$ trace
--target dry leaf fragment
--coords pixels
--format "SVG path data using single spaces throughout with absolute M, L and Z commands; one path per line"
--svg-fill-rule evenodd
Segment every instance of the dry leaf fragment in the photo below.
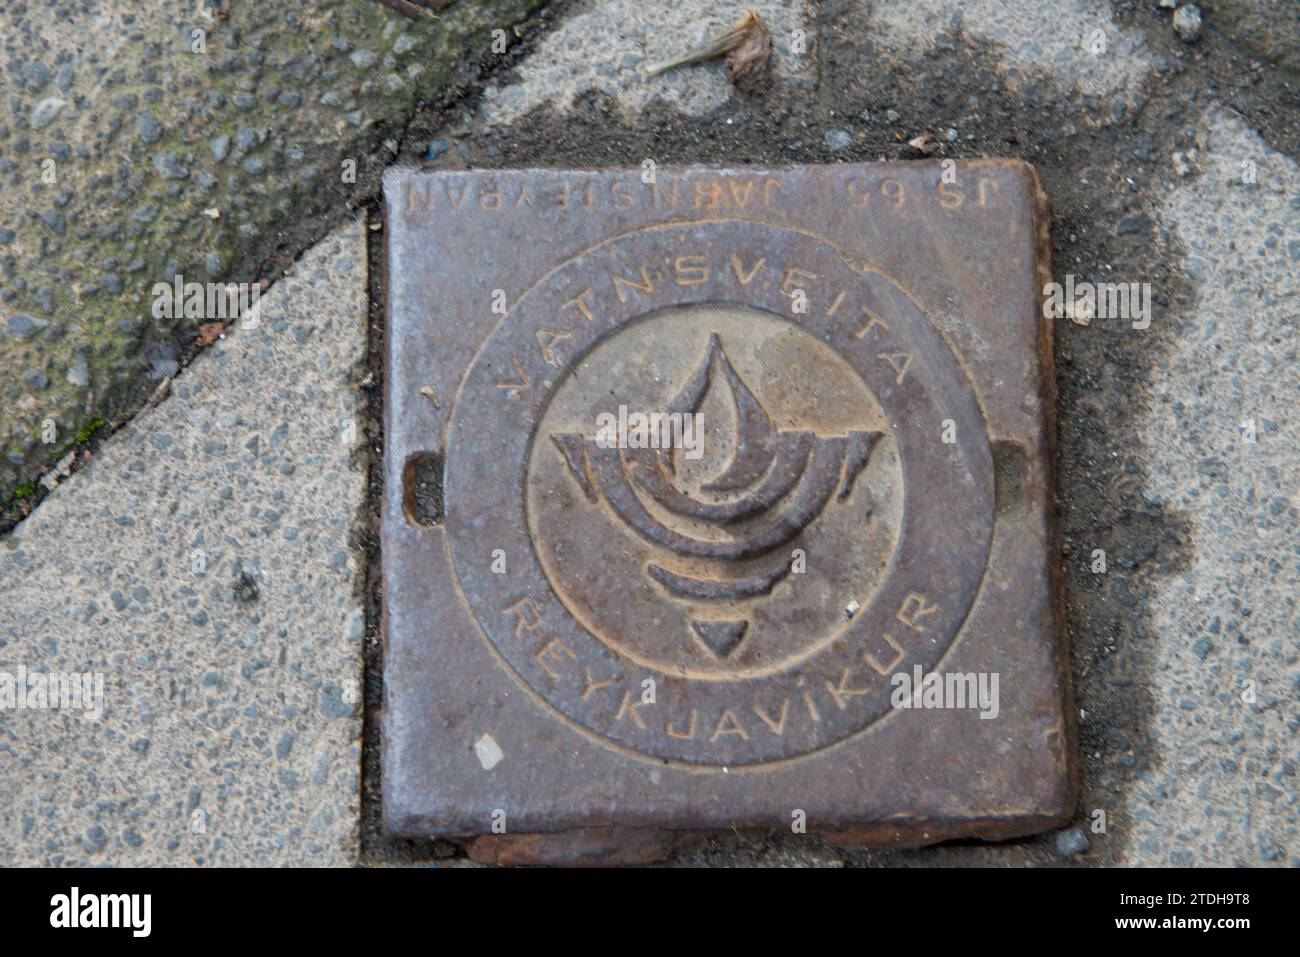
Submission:
M 746 23 L 742 42 L 728 53 L 724 62 L 731 82 L 742 92 L 753 93 L 764 87 L 770 78 L 772 45 L 770 33 L 761 18 L 751 11 L 740 22 Z
M 746 93 L 755 92 L 766 84 L 770 76 L 772 49 L 770 33 L 764 21 L 753 11 L 749 11 L 728 30 L 682 55 L 651 66 L 647 70 L 647 76 L 655 76 L 679 66 L 702 62 L 725 55 L 725 64 L 729 78 L 736 87 Z
M 197 8 L 200 15 L 205 19 L 215 24 L 219 24 L 223 22 L 228 18 L 230 11 L 227 4 L 216 4 L 209 8 L 201 0 L 197 4 Z
M 196 341 L 196 345 L 200 347 L 207 347 L 217 340 L 224 332 L 224 325 L 220 322 L 203 323 L 198 327 Z
M 936 137 L 930 133 L 924 133 L 908 141 L 908 146 L 920 154 L 927 156 L 934 154 L 939 148 L 940 143 Z

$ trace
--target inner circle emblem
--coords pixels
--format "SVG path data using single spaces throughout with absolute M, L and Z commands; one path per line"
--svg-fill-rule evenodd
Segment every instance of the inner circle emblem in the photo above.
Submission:
M 446 544 L 464 602 L 498 657 L 530 693 L 603 742 L 637 755 L 691 764 L 733 766 L 794 758 L 862 731 L 889 711 L 890 675 L 936 665 L 960 630 L 980 585 L 993 530 L 993 479 L 988 435 L 974 391 L 943 337 L 894 279 L 819 237 L 762 222 L 712 220 L 668 223 L 613 237 L 568 259 L 529 287 L 485 341 L 461 384 L 445 440 Z
M 526 481 L 529 532 L 548 580 L 571 613 L 614 651 L 643 666 L 700 680 L 739 680 L 788 668 L 843 631 L 852 619 L 846 608 L 868 604 L 887 567 L 898 537 L 903 484 L 896 443 L 883 410 L 856 372 L 832 349 L 788 320 L 745 306 L 709 304 L 674 308 L 634 321 L 573 363 L 556 386 L 534 437 Z

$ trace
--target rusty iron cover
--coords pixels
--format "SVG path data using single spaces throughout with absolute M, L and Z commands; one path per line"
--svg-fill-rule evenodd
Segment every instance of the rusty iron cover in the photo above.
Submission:
M 423 172 L 396 168 L 385 176 L 387 331 L 383 532 L 385 683 L 383 790 L 387 827 L 396 834 L 477 837 L 478 857 L 511 860 L 662 853 L 681 832 L 744 828 L 808 830 L 840 841 L 921 844 L 954 837 L 1007 838 L 1067 822 L 1076 802 L 1051 489 L 1052 332 L 1041 311 L 1047 225 L 1033 168 L 1001 160 L 761 169 Z

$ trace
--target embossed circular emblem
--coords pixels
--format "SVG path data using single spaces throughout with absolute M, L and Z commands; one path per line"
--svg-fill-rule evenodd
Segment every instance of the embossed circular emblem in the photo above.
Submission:
M 645 756 L 694 764 L 743 765 L 795 757 L 859 732 L 888 712 L 892 674 L 934 667 L 954 639 L 978 591 L 992 538 L 993 488 L 989 442 L 978 403 L 957 359 L 915 303 L 888 277 L 815 235 L 756 222 L 703 220 L 656 225 L 605 240 L 561 264 L 529 288 L 484 344 L 464 379 L 449 426 L 446 483 L 448 548 L 465 601 L 493 648 L 525 687 L 568 719 L 607 742 Z

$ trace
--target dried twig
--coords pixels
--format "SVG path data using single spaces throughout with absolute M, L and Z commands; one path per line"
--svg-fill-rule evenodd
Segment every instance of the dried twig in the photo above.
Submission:
M 378 0 L 382 3 L 390 8 L 407 16 L 419 18 L 434 18 L 434 14 L 428 9 L 407 0 Z

